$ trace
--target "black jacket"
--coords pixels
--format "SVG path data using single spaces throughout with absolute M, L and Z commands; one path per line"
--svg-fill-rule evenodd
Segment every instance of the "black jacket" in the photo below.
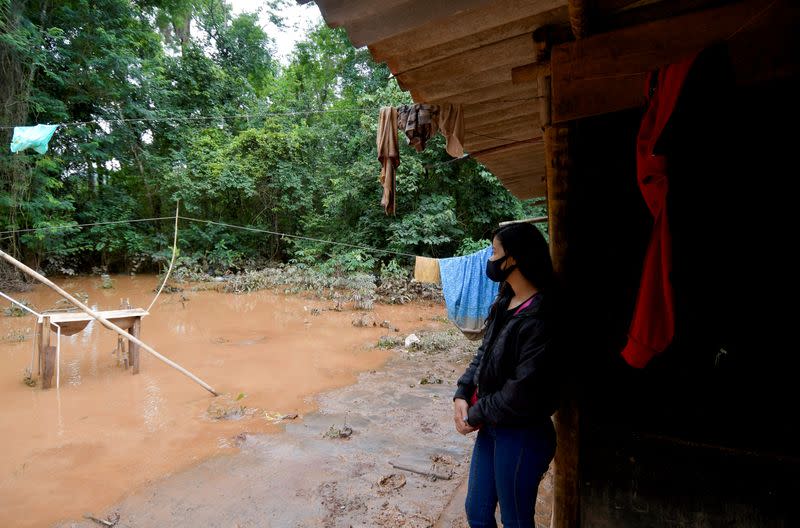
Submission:
M 479 395 L 478 402 L 469 408 L 468 423 L 474 427 L 484 424 L 517 427 L 535 426 L 540 424 L 554 413 L 558 404 L 562 362 L 556 349 L 556 337 L 555 314 L 547 302 L 544 293 L 536 295 L 529 306 L 506 320 L 505 324 L 497 324 L 497 318 L 490 320 L 482 343 L 472 361 L 458 381 L 458 387 L 454 398 L 462 398 L 469 402 L 476 387 Z M 498 305 L 498 312 L 507 310 L 510 298 Z

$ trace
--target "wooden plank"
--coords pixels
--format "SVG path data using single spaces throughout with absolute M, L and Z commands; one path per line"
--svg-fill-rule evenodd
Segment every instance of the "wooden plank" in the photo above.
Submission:
M 499 135 L 505 137 L 512 136 L 516 133 L 521 133 L 525 134 L 534 133 L 541 136 L 541 126 L 538 112 L 527 111 L 526 113 L 519 114 L 515 116 L 484 123 L 480 126 L 468 126 L 465 120 L 465 129 L 467 133 L 473 133 L 493 135 L 495 136 Z
M 412 67 L 432 62 L 441 58 L 514 36 L 529 33 L 538 26 L 567 22 L 567 0 L 498 0 L 484 6 L 452 15 L 443 21 L 427 21 L 410 31 L 370 44 L 369 48 L 374 58 L 379 61 L 398 60 L 399 71 Z M 399 55 L 410 55 L 410 59 L 403 59 Z
M 422 101 L 446 100 L 461 93 L 482 89 L 493 85 L 500 81 L 512 81 L 511 70 L 505 65 L 486 71 L 479 75 L 475 75 L 470 72 L 460 75 L 443 77 L 432 82 L 417 84 L 414 88 L 414 92 Z
M 134 341 L 130 340 L 128 344 L 129 349 L 128 356 L 129 364 L 132 368 L 132 374 L 138 374 L 140 370 L 140 346 Z M 128 331 L 132 336 L 138 339 L 140 338 L 141 328 L 141 318 L 137 317 Z
M 470 156 L 484 158 L 488 157 L 489 155 L 501 153 L 501 152 L 510 153 L 518 149 L 523 149 L 525 145 L 535 144 L 541 141 L 541 138 L 533 138 L 531 139 L 514 143 L 510 143 L 487 149 L 472 152 Z
M 466 104 L 462 104 L 464 120 L 478 118 L 514 108 L 519 108 L 526 105 L 535 104 L 533 101 L 516 101 L 511 100 L 507 101 L 491 101 L 478 103 Z
M 473 129 L 477 130 L 479 127 L 491 124 L 518 116 L 525 115 L 532 115 L 538 119 L 538 101 L 534 101 L 512 102 L 502 105 L 504 106 L 496 105 L 494 111 L 486 112 L 479 114 L 467 114 L 465 106 L 464 113 L 464 125 L 466 130 Z
M 407 0 L 383 0 L 380 2 L 376 2 L 369 0 L 320 0 L 315 2 L 327 24 L 331 27 L 338 27 L 346 25 L 348 21 L 369 16 L 375 16 L 387 8 L 403 4 Z
M 415 88 L 420 85 L 431 84 L 451 76 L 462 76 L 468 74 L 476 75 L 502 66 L 515 67 L 534 62 L 536 57 L 533 39 L 529 34 L 524 34 L 455 55 L 450 56 L 444 59 L 396 74 L 396 78 L 402 86 Z
M 114 310 L 104 311 L 100 311 L 96 312 L 108 320 L 121 319 L 132 317 L 141 317 L 149 315 L 149 311 L 139 308 L 133 309 Z M 56 323 L 80 321 L 90 321 L 94 319 L 91 316 L 82 312 L 55 312 L 47 314 L 51 321 Z
M 549 76 L 551 72 L 550 64 L 546 62 L 541 63 L 537 62 L 526 64 L 526 65 L 513 68 L 511 74 L 512 82 L 515 84 L 531 83 L 538 82 L 539 78 L 543 76 Z
M 342 25 L 346 26 L 352 44 L 357 48 L 414 29 L 427 22 L 438 22 L 448 17 L 482 5 L 488 4 L 491 0 L 460 0 L 456 2 L 449 0 L 407 0 L 396 5 L 392 2 L 386 5 L 381 2 L 371 2 L 377 10 L 359 18 L 345 20 Z
M 48 358 L 48 350 L 50 348 L 50 342 L 51 326 L 49 317 L 44 316 L 43 319 L 40 338 L 38 344 L 41 379 L 43 389 L 47 389 L 51 387 L 52 383 L 54 360 L 55 354 Z
M 545 25 L 562 23 L 567 17 L 566 7 L 560 7 L 547 11 L 541 12 L 522 18 L 516 18 L 510 23 L 469 34 L 463 37 L 433 46 L 427 38 L 415 40 L 418 47 L 421 43 L 427 47 L 416 50 L 409 50 L 398 47 L 392 49 L 390 54 L 379 60 L 384 60 L 392 72 L 399 73 L 502 41 L 514 37 L 522 35 L 530 35 L 537 28 Z M 448 20 L 446 26 L 434 28 L 434 36 L 439 36 L 447 34 L 445 30 L 458 23 Z M 414 35 L 424 34 L 428 37 L 427 31 L 421 28 L 414 31 Z M 375 46 L 370 46 L 370 51 L 376 56 L 381 54 Z M 465 27 L 457 26 L 462 30 L 471 28 Z M 524 15 L 514 15 L 520 17 Z
M 553 122 L 561 122 L 641 106 L 644 102 L 644 82 L 648 72 L 679 60 L 717 41 L 728 40 L 739 80 L 745 83 L 796 72 L 797 17 L 798 7 L 787 0 L 745 0 L 731 5 L 661 20 L 599 35 L 554 47 L 552 51 Z M 759 52 L 753 53 L 753 44 Z
M 535 138 L 529 141 L 502 146 L 473 154 L 473 156 L 495 175 L 508 190 L 518 198 L 523 199 L 541 197 L 546 194 L 544 156 L 544 146 L 541 138 Z
M 540 127 L 526 126 L 523 128 L 508 130 L 491 130 L 486 133 L 480 132 L 469 132 L 465 134 L 464 149 L 471 153 L 483 151 L 489 148 L 494 148 L 499 146 L 540 140 L 541 132 Z
M 420 97 L 414 89 L 410 91 L 415 101 L 435 103 L 441 103 L 445 102 L 465 104 L 472 103 L 503 101 L 517 102 L 532 101 L 538 99 L 537 94 L 532 89 L 530 85 L 515 85 L 509 80 L 475 90 L 469 91 L 446 97 L 447 99 L 438 99 L 426 100 Z
M 37 376 L 41 376 L 43 355 L 41 349 L 42 344 L 44 335 L 44 326 L 42 322 L 37 322 L 36 327 L 36 338 L 35 349 L 37 352 Z

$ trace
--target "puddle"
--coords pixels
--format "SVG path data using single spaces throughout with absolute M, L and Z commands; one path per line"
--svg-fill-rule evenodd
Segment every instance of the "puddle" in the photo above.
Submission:
M 185 291 L 181 294 L 162 294 L 151 315 L 143 319 L 141 338 L 247 410 L 233 419 L 208 418 L 213 397 L 196 383 L 142 351 L 140 374 L 135 376 L 115 364 L 116 335 L 91 321 L 84 331 L 61 339 L 61 390 L 30 388 L 23 383 L 24 371 L 31 361 L 32 341 L 12 338 L 29 333 L 33 317 L 0 317 L 0 339 L 0 360 L 0 451 L 0 526 L 34 527 L 50 525 L 61 519 L 81 517 L 85 512 L 100 512 L 139 487 L 216 454 L 233 453 L 240 433 L 279 431 L 287 418 L 314 410 L 312 394 L 353 383 L 358 373 L 378 368 L 388 357 L 388 351 L 371 347 L 388 329 L 377 326 L 353 327 L 354 311 L 330 311 L 333 302 L 261 291 L 244 295 Z M 113 277 L 114 289 L 102 289 L 99 277 L 62 279 L 69 291 L 87 293 L 93 309 L 119 309 L 121 298 L 129 298 L 133 307 L 147 307 L 158 281 L 154 276 Z M 405 306 L 376 306 L 372 315 L 376 321 L 389 320 L 402 336 L 425 327 L 438 328 L 445 307 L 417 303 Z M 56 306 L 58 295 L 39 286 L 34 291 L 14 295 L 27 300 L 39 311 Z

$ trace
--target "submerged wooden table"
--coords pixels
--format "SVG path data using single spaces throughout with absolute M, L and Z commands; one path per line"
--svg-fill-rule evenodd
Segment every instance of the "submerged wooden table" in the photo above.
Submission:
M 55 371 L 55 365 L 56 347 L 50 345 L 50 334 L 57 329 L 51 327 L 54 322 L 61 328 L 61 335 L 72 335 L 83 330 L 94 318 L 83 312 L 53 312 L 55 313 L 44 314 L 41 321 L 37 325 L 37 336 L 39 347 L 39 372 L 41 377 L 43 390 L 52 386 L 52 378 Z M 139 338 L 141 330 L 141 318 L 150 314 L 143 308 L 103 311 L 98 312 L 101 316 L 123 329 L 128 331 L 132 336 Z M 139 345 L 129 340 L 128 345 L 128 365 L 132 367 L 132 374 L 139 374 Z

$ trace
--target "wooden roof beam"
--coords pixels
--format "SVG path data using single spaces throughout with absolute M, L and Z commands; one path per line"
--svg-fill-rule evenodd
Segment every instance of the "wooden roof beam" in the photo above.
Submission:
M 356 48 L 391 37 L 412 30 L 416 30 L 420 25 L 420 19 L 433 23 L 441 21 L 455 14 L 488 4 L 492 0 L 460 0 L 456 2 L 449 0 L 407 0 L 400 2 L 393 1 L 386 3 L 382 0 L 375 2 L 362 0 L 359 4 L 373 6 L 374 10 L 366 10 L 366 14 L 357 18 L 353 18 L 342 21 L 341 25 L 346 26 L 351 42 Z
M 461 93 L 477 90 L 491 86 L 501 81 L 511 81 L 511 69 L 507 66 L 500 66 L 500 67 L 487 70 L 480 75 L 475 75 L 471 73 L 467 75 L 453 76 L 444 77 L 436 82 L 427 84 L 422 84 L 415 86 L 414 92 L 424 101 L 435 100 L 446 100 L 451 96 L 455 96 Z
M 445 77 L 462 75 L 467 71 L 474 75 L 503 66 L 513 67 L 535 62 L 535 51 L 534 44 L 529 34 L 524 34 L 456 55 L 419 67 L 395 75 L 400 85 L 413 87 L 439 81 Z
M 351 20 L 367 17 L 374 17 L 384 10 L 404 3 L 408 0 L 381 0 L 381 2 L 374 2 L 362 0 L 317 0 L 316 3 L 327 24 L 331 27 L 337 27 L 344 26 Z M 312 0 L 302 0 L 298 3 L 307 3 Z
M 554 47 L 552 51 L 553 121 L 560 122 L 642 106 L 644 102 L 644 83 L 648 72 L 679 60 L 716 42 L 727 40 L 738 81 L 744 84 L 799 73 L 795 52 L 800 46 L 796 22 L 800 17 L 800 5 L 790 0 L 744 0 L 736 3 L 601 34 Z
M 535 90 L 529 85 L 514 85 L 511 80 L 510 80 L 482 88 L 449 96 L 445 99 L 437 99 L 439 98 L 425 100 L 420 93 L 412 89 L 411 94 L 415 101 L 423 101 L 433 103 L 440 103 L 445 102 L 466 104 L 500 102 L 511 102 L 515 103 L 536 100 L 537 96 Z
M 440 54 L 451 55 L 513 36 L 530 32 L 531 28 L 553 23 L 559 23 L 567 20 L 567 0 L 497 0 L 484 6 L 451 15 L 443 25 L 440 21 L 429 21 L 410 31 L 370 44 L 370 50 L 376 60 L 381 61 L 388 60 L 398 55 L 425 55 L 427 50 L 439 49 L 440 53 L 435 51 L 431 53 L 432 58 L 423 61 L 427 63 L 440 58 Z
M 512 106 L 498 110 L 494 112 L 489 112 L 478 115 L 464 116 L 464 125 L 466 130 L 473 129 L 477 130 L 478 128 L 498 123 L 504 122 L 509 119 L 522 116 L 528 116 L 536 120 L 538 116 L 539 109 L 537 101 L 527 101 L 519 103 L 512 103 Z
M 537 28 L 543 25 L 562 23 L 567 19 L 567 10 L 565 6 L 515 20 L 499 27 L 494 27 L 434 46 L 430 44 L 428 38 L 422 39 L 417 38 L 418 46 L 420 41 L 428 47 L 415 50 L 409 50 L 401 48 L 391 48 L 391 55 L 388 48 L 383 52 L 384 56 L 380 60 L 385 60 L 393 72 L 401 72 L 486 46 L 504 40 L 521 35 L 529 34 Z M 446 33 L 454 23 L 448 20 L 446 26 L 435 28 L 435 35 Z M 370 46 L 370 51 L 376 56 L 380 57 L 377 44 Z M 420 34 L 415 30 L 414 35 Z
M 521 84 L 538 82 L 540 78 L 550 76 L 551 72 L 551 68 L 549 62 L 544 62 L 542 63 L 536 62 L 517 67 L 516 67 L 511 70 L 511 78 L 513 84 Z

